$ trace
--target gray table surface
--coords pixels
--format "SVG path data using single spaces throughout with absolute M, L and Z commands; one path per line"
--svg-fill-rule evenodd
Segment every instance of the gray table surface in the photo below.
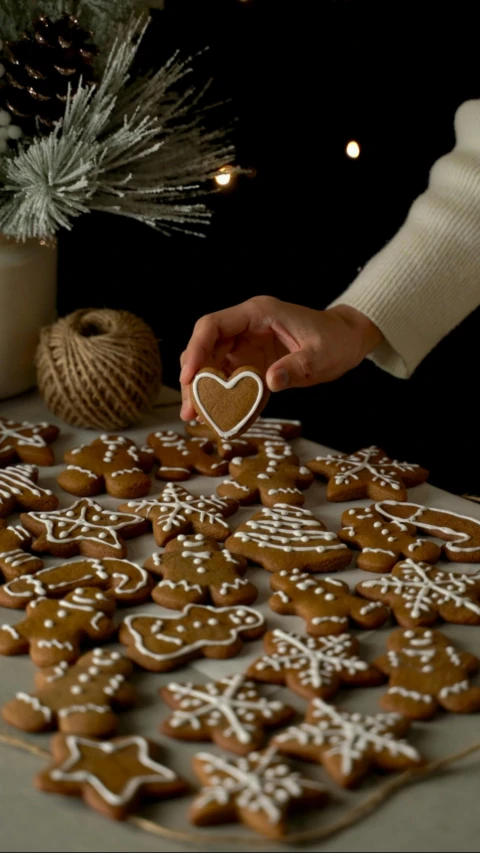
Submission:
M 301 849 L 339 851 L 479 851 L 480 754 L 476 754 L 428 780 L 404 789 L 367 819 L 322 844 L 314 843 Z M 5 851 L 185 851 L 192 847 L 149 835 L 126 823 L 109 822 L 86 808 L 80 800 L 39 793 L 31 781 L 43 765 L 42 759 L 0 744 L 0 850 Z M 200 682 L 242 670 L 262 652 L 261 640 L 246 644 L 240 657 L 229 661 L 198 660 L 173 673 L 157 674 L 137 672 L 134 679 L 139 691 L 138 707 L 121 715 L 120 734 L 138 732 L 164 745 L 164 760 L 194 785 L 198 784 L 191 771 L 191 758 L 199 747 L 170 740 L 158 732 L 158 725 L 169 714 L 158 695 L 159 687 L 172 680 L 192 680 Z M 430 760 L 453 752 L 480 739 L 480 715 L 441 714 L 432 722 L 414 725 L 411 740 Z M 332 805 L 315 814 L 306 811 L 291 829 L 308 828 L 326 825 L 366 798 L 383 780 L 371 776 L 360 789 L 349 793 L 338 788 L 319 766 L 302 763 L 298 765 L 305 774 L 323 781 L 332 792 Z M 19 691 L 32 691 L 34 668 L 28 657 L 0 658 L 0 706 Z M 426 484 L 410 491 L 411 500 L 480 518 L 480 506 Z M 190 830 L 186 815 L 190 800 L 189 796 L 145 806 L 141 814 L 173 829 Z M 270 575 L 261 568 L 252 568 L 248 574 L 261 591 L 256 606 L 266 615 L 270 627 L 286 627 L 304 633 L 303 620 L 272 614 L 267 605 Z M 22 420 L 54 420 L 35 393 L 0 404 L 0 415 Z M 325 486 L 317 481 L 307 493 L 306 507 L 316 512 L 332 531 L 339 529 L 341 512 L 349 505 L 326 503 Z M 159 407 L 136 428 L 124 433 L 142 443 L 153 428 L 180 428 L 177 405 Z M 341 690 L 335 703 L 348 710 L 379 711 L 378 699 L 384 688 Z M 442 629 L 456 644 L 480 656 L 480 628 L 446 625 Z M 358 632 L 365 656 L 370 660 L 382 652 L 392 625 L 374 632 Z M 61 438 L 54 444 L 58 461 L 66 449 L 92 440 L 93 433 L 63 426 Z M 157 549 L 151 533 L 129 543 L 129 558 L 141 562 Z M 60 506 L 67 506 L 73 499 L 58 489 L 55 478 L 63 466 L 41 469 L 40 483 L 60 496 Z M 293 444 L 304 462 L 328 448 L 300 438 Z M 194 494 L 213 493 L 216 480 L 195 476 L 186 485 Z M 278 694 L 302 711 L 306 703 L 287 690 L 269 687 L 268 692 Z M 238 851 L 242 850 L 249 831 L 235 825 L 217 830 L 238 837 Z M 368 576 L 366 572 L 352 568 L 340 574 L 342 579 L 353 583 Z M 13 624 L 19 619 L 19 612 L 1 609 L 1 622 Z M 51 735 L 21 735 L 46 749 Z M 233 528 L 252 514 L 252 508 L 242 510 L 231 520 Z M 152 602 L 136 608 L 134 612 L 159 613 L 159 607 Z M 263 840 L 261 850 L 295 849 Z M 120 502 L 102 495 L 99 502 L 112 509 Z M 151 495 L 160 493 L 163 485 L 155 479 Z M 200 842 L 194 849 L 211 850 L 211 843 Z M 19 734 L 0 721 L 0 731 Z M 469 565 L 466 572 L 478 571 L 479 565 Z M 118 620 L 131 611 L 119 610 Z M 444 425 L 447 448 L 448 452 L 448 425 Z M 59 562 L 47 557 L 47 566 Z

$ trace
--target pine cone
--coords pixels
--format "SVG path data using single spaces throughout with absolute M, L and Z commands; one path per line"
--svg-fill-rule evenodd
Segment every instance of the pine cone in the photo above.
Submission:
M 76 92 L 82 79 L 84 85 L 93 85 L 95 81 L 93 61 L 99 51 L 94 44 L 87 43 L 94 35 L 82 27 L 74 17 L 64 15 L 57 22 L 43 16 L 35 22 L 33 33 L 24 33 L 19 41 L 5 44 L 3 62 L 6 68 L 5 84 L 0 96 L 2 104 L 12 115 L 16 124 L 28 135 L 35 135 L 38 131 L 48 133 L 65 112 L 68 90 L 70 85 L 72 93 Z

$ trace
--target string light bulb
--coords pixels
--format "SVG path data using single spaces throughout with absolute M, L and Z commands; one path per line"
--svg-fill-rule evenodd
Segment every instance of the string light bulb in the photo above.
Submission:
M 360 145 L 354 139 L 348 142 L 345 150 L 348 157 L 352 159 L 357 159 L 360 155 Z
M 222 187 L 228 186 L 231 182 L 233 178 L 233 166 L 225 166 L 220 168 L 218 172 L 215 176 L 215 180 L 218 185 Z

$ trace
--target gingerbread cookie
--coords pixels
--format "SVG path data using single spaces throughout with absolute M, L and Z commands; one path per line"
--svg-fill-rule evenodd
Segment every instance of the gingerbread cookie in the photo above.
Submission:
M 338 533 L 339 538 L 352 546 L 361 550 L 357 560 L 358 568 L 368 571 L 381 573 L 390 571 L 401 557 L 411 557 L 418 562 L 436 563 L 440 559 L 442 551 L 440 547 L 433 542 L 415 537 L 416 528 L 411 524 L 406 524 L 399 521 L 387 522 L 373 507 L 346 510 L 342 516 L 342 528 Z
M 265 384 L 259 371 L 252 367 L 240 367 L 227 378 L 226 374 L 214 368 L 206 368 L 199 371 L 194 378 L 191 387 L 191 401 L 198 414 L 214 431 L 221 438 L 227 440 L 232 437 L 241 435 L 258 416 L 268 401 L 269 391 Z
M 160 465 L 156 473 L 157 479 L 171 481 L 187 481 L 195 472 L 202 475 L 215 477 L 225 475 L 228 470 L 228 462 L 211 453 L 212 445 L 206 438 L 198 437 L 187 440 L 172 430 L 158 431 L 149 435 L 147 441 Z
M 291 727 L 274 737 L 272 744 L 280 753 L 297 758 L 322 764 L 329 775 L 340 785 L 347 788 L 354 787 L 373 769 L 385 771 L 406 770 L 424 763 L 418 751 L 403 738 L 411 724 L 398 714 L 365 714 L 340 710 L 317 698 L 309 704 L 304 723 Z
M 29 465 L 18 465 L 0 469 L 0 517 L 5 517 L 17 510 L 31 510 L 48 511 L 56 509 L 58 505 L 58 498 L 49 490 L 44 489 L 37 485 L 38 471 L 36 467 Z
M 233 554 L 242 556 L 272 572 L 284 570 L 290 571 L 296 568 L 310 572 L 326 572 L 337 571 L 347 567 L 351 561 L 352 554 L 346 545 L 338 540 L 335 534 L 326 530 L 325 525 L 308 510 L 283 503 L 278 503 L 272 508 L 264 508 L 252 516 L 250 520 L 241 524 L 225 543 L 228 550 Z
M 161 799 L 177 796 L 186 792 L 187 786 L 177 774 L 154 759 L 159 748 L 154 743 L 137 735 L 116 738 L 106 741 L 72 735 L 56 734 L 52 740 L 51 746 L 54 762 L 49 768 L 41 772 L 35 779 L 36 787 L 45 792 L 81 796 L 87 805 L 111 819 L 122 820 L 136 811 L 142 797 Z
M 117 632 L 111 617 L 115 610 L 115 604 L 112 598 L 94 588 L 78 588 L 60 601 L 50 600 L 42 598 L 31 602 L 27 608 L 25 618 L 14 626 L 4 625 L 0 626 L 0 654 L 5 655 L 25 654 L 29 651 L 33 663 L 40 667 L 54 666 L 62 662 L 72 663 L 76 661 L 80 654 L 81 645 L 87 640 L 102 642 L 108 641 Z
M 380 500 L 384 498 L 393 498 L 399 501 L 407 501 L 407 488 L 422 484 L 427 478 L 429 472 L 417 465 L 390 459 L 384 452 L 374 445 L 351 454 L 329 454 L 325 456 L 319 456 L 307 463 L 307 467 L 315 474 L 328 480 L 327 493 L 327 501 L 344 501 L 365 498 Z
M 290 446 L 286 444 L 281 445 L 267 442 L 256 456 L 246 458 L 236 457 L 229 462 L 229 470 L 232 479 L 224 480 L 217 488 L 217 493 L 222 497 L 235 498 L 242 506 L 258 502 L 270 507 L 280 501 L 287 504 L 297 506 L 305 502 L 303 491 L 311 485 L 314 478 L 308 469 L 300 465 L 298 457 L 294 455 Z
M 125 681 L 133 673 L 133 664 L 117 652 L 112 652 L 98 648 L 80 657 L 71 667 L 64 661 L 57 666 L 38 671 L 35 676 L 36 691 L 32 695 L 20 691 L 14 699 L 6 704 L 2 711 L 4 721 L 26 732 L 40 732 L 57 728 L 63 733 L 99 737 L 107 737 L 117 730 L 118 718 L 115 711 L 130 708 L 135 702 L 135 689 Z
M 378 658 L 375 663 L 389 678 L 389 688 L 380 701 L 383 707 L 413 719 L 431 719 L 439 708 L 458 713 L 480 712 L 480 687 L 472 687 L 469 682 L 469 677 L 480 669 L 480 660 L 469 653 L 455 649 L 448 637 L 440 632 L 422 628 L 401 630 L 397 629 L 389 636 L 387 654 Z
M 80 585 L 92 587 L 109 592 L 118 605 L 132 605 L 140 603 L 148 599 L 155 583 L 146 570 L 129 561 L 113 558 L 70 561 L 59 566 L 46 568 L 34 574 L 17 577 L 0 587 L 0 606 L 16 609 L 23 609 L 32 601 L 40 597 L 60 598 L 73 591 Z M 36 558 L 32 558 L 42 565 L 44 564 Z
M 374 629 L 382 626 L 389 617 L 389 610 L 379 602 L 367 604 L 361 599 L 350 593 L 349 586 L 344 582 L 331 578 L 322 578 L 321 581 L 297 569 L 289 571 L 284 570 L 274 573 L 271 578 L 271 587 L 274 593 L 269 600 L 269 606 L 274 612 L 299 616 L 306 620 L 306 631 L 313 636 L 323 636 L 331 634 L 341 634 L 348 630 L 350 620 L 357 626 L 366 629 Z
M 452 562 L 480 562 L 480 520 L 452 512 L 411 503 L 405 504 L 399 504 L 395 501 L 383 501 L 374 507 L 382 516 L 392 520 L 411 524 L 431 535 L 447 541 L 443 549 L 446 557 Z
M 154 455 L 150 448 L 140 450 L 133 441 L 122 436 L 104 434 L 88 445 L 84 445 L 67 451 L 63 457 L 67 467 L 57 478 L 57 482 L 64 491 L 82 497 L 92 497 L 105 492 L 116 498 L 136 498 L 145 496 L 150 491 L 152 483 L 148 474 L 154 465 Z
M 274 749 L 270 748 L 263 752 L 251 752 L 249 756 L 237 758 L 226 758 L 208 753 L 200 753 L 194 757 L 193 769 L 204 786 L 194 801 L 190 813 L 190 819 L 194 825 L 203 826 L 234 821 L 243 823 L 252 829 L 272 839 L 280 839 L 288 832 L 287 819 L 289 813 L 297 812 L 298 808 L 324 806 L 329 798 L 327 791 L 320 783 L 302 776 L 287 765 L 284 760 L 280 761 Z
M 235 513 L 238 508 L 238 502 L 230 499 L 223 500 L 214 496 L 194 496 L 181 486 L 169 483 L 158 498 L 128 502 L 120 505 L 119 509 L 142 517 L 152 524 L 156 543 L 162 547 L 176 537 L 194 532 L 219 541 L 227 539 L 231 532 L 225 518 Z
M 233 556 L 226 548 L 222 550 L 214 539 L 206 538 L 201 534 L 187 536 L 181 535 L 168 543 L 163 554 L 155 554 L 146 561 L 144 565 L 149 571 L 163 577 L 152 593 L 153 599 L 160 605 L 168 608 L 181 610 L 189 603 L 201 604 L 212 603 L 217 606 L 233 606 L 252 603 L 256 600 L 258 592 L 255 586 L 243 577 L 247 568 L 247 559 Z
M 268 442 L 275 444 L 285 444 L 301 435 L 301 422 L 296 420 L 270 419 L 259 418 L 243 433 L 242 437 L 233 437 L 227 440 L 218 437 L 214 431 L 206 424 L 200 423 L 194 420 L 185 425 L 185 429 L 188 434 L 195 437 L 202 437 L 217 442 L 217 453 L 221 458 L 229 460 L 236 456 L 244 457 L 256 454 L 261 446 Z
M 0 466 L 9 465 L 18 461 L 31 465 L 50 466 L 55 464 L 53 451 L 49 446 L 58 436 L 60 431 L 57 427 L 44 422 L 33 424 L 26 421 L 19 422 L 1 417 L 0 422 Z
M 242 647 L 242 640 L 254 640 L 265 632 L 265 620 L 261 612 L 245 607 L 228 607 L 216 608 L 199 605 L 188 605 L 180 615 L 170 616 L 128 616 L 120 626 L 119 640 L 127 647 L 127 655 L 144 669 L 158 672 L 169 671 L 178 667 L 189 661 L 202 656 L 209 658 L 226 658 L 233 657 L 239 653 Z
M 287 724 L 295 714 L 293 708 L 279 701 L 261 696 L 255 684 L 241 673 L 201 685 L 172 683 L 160 690 L 160 695 L 174 712 L 162 723 L 160 730 L 171 737 L 188 741 L 212 741 L 222 748 L 244 756 L 261 747 L 266 739 L 266 730 Z
M 264 642 L 266 654 L 250 665 L 247 671 L 247 675 L 257 681 L 285 685 L 292 690 L 307 699 L 315 697 L 330 698 L 336 694 L 343 683 L 352 686 L 376 686 L 384 681 L 384 677 L 378 668 L 369 665 L 358 657 L 359 644 L 357 640 L 349 634 L 333 635 L 321 637 L 304 637 L 276 629 L 265 634 Z
M 148 531 L 148 522 L 137 515 L 104 509 L 91 499 L 83 498 L 69 507 L 56 511 L 22 513 L 21 520 L 26 529 L 36 537 L 32 547 L 34 551 L 41 553 L 49 553 L 56 557 L 67 558 L 80 554 L 87 557 L 101 558 L 110 556 L 121 558 L 126 556 L 127 549 L 123 540 L 138 536 Z
M 411 558 L 397 564 L 390 576 L 384 576 L 359 583 L 356 588 L 357 593 L 363 597 L 375 602 L 382 602 L 390 606 L 399 624 L 405 627 L 428 626 L 432 625 L 440 618 L 446 622 L 475 625 L 480 624 L 480 573 L 469 575 L 443 571 L 424 563 L 415 563 Z
M 27 549 L 31 546 L 32 538 L 22 526 L 13 527 L 8 525 L 2 520 L 0 520 L 0 570 L 7 579 L 12 578 L 16 578 L 27 573 L 31 574 L 37 571 L 43 567 L 43 561 L 39 558 L 27 552 Z

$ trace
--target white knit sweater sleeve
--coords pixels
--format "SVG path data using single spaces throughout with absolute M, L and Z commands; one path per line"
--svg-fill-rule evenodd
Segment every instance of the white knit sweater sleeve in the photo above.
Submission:
M 392 240 L 370 260 L 347 290 L 333 304 L 351 305 L 370 318 L 383 333 L 385 339 L 369 357 L 380 367 L 398 377 L 407 378 L 437 343 L 480 304 L 480 99 L 462 103 L 455 115 L 456 144 L 452 151 L 438 160 L 432 168 L 427 190 L 413 203 L 405 222 Z

